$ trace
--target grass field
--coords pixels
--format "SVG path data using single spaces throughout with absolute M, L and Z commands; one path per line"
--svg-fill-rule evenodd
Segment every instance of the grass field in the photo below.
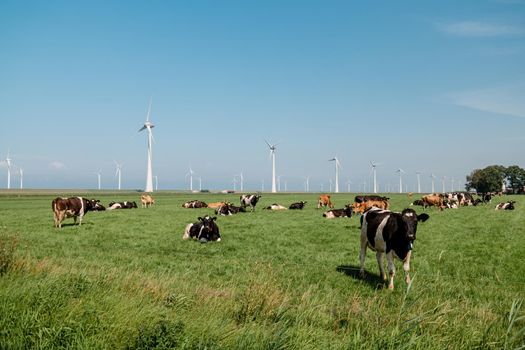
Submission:
M 357 279 L 359 245 L 359 217 L 326 220 L 315 206 L 317 194 L 264 194 L 255 212 L 217 218 L 223 241 L 209 244 L 180 240 L 185 226 L 200 216 L 214 212 L 210 209 L 183 209 L 180 204 L 192 198 L 209 202 L 227 199 L 238 204 L 238 195 L 157 193 L 154 208 L 87 213 L 81 227 L 72 225 L 72 219 L 67 219 L 62 229 L 54 229 L 50 202 L 56 195 L 35 193 L 30 195 L 0 194 L 0 272 L 0 328 L 0 349 L 38 348 L 143 349 L 157 348 L 206 349 L 492 349 L 513 349 L 525 346 L 525 215 L 525 196 L 512 198 L 517 201 L 515 211 L 494 211 L 495 204 L 442 211 L 426 209 L 431 219 L 419 225 L 411 266 L 412 283 L 407 289 L 399 261 L 394 292 L 383 288 L 374 254 L 368 250 L 366 263 L 367 279 Z M 275 202 L 286 205 L 298 200 L 308 200 L 305 210 L 273 212 L 260 209 Z M 138 200 L 139 193 L 118 193 L 89 194 L 106 204 L 112 200 Z M 393 210 L 402 210 L 411 200 L 405 195 L 390 195 Z M 353 201 L 354 194 L 332 195 L 337 208 Z M 14 256 L 9 256 L 10 247 L 15 245 Z M 12 262 L 8 267 L 1 260 Z

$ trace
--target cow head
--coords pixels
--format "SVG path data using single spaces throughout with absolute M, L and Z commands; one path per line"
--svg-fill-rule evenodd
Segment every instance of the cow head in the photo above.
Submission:
M 412 209 L 405 209 L 401 214 L 401 218 L 403 227 L 403 231 L 404 231 L 408 240 L 413 242 L 416 238 L 417 225 L 419 221 L 423 222 L 429 219 L 429 215 L 424 213 L 419 215 Z
M 107 209 L 102 205 L 100 204 L 100 200 L 92 199 L 86 199 L 86 212 L 89 211 L 103 211 Z
M 137 204 L 134 200 L 132 203 L 131 201 L 131 207 L 134 208 L 138 208 Z
M 200 233 L 198 237 L 201 243 L 205 243 L 209 241 L 220 241 L 220 236 L 218 228 L 214 221 L 218 218 L 214 217 L 210 217 L 208 214 L 204 217 L 198 217 L 198 220 L 202 223 L 202 228 Z

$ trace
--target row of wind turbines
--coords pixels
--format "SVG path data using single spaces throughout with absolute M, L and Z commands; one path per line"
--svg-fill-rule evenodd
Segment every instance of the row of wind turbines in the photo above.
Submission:
M 15 174 L 19 175 L 20 183 L 20 189 L 23 189 L 23 184 L 24 172 L 22 168 L 18 166 L 18 170 L 16 170 L 16 167 L 13 163 L 11 158 L 10 157 L 10 150 L 8 150 L 7 153 L 6 158 L 2 161 L 6 164 L 7 172 L 7 189 L 11 189 L 11 180 L 12 170 L 15 170 L 14 173 Z

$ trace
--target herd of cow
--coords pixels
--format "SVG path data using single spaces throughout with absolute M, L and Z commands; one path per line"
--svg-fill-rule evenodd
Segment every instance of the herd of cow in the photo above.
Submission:
M 395 272 L 394 257 L 402 261 L 406 282 L 410 283 L 409 269 L 413 243 L 416 238 L 417 224 L 429 219 L 429 215 L 425 213 L 419 215 L 412 209 L 405 209 L 401 213 L 389 211 L 389 198 L 375 195 L 356 196 L 354 202 L 346 205 L 340 209 L 334 209 L 330 195 L 320 195 L 318 201 L 317 208 L 330 208 L 322 216 L 328 219 L 343 217 L 351 217 L 353 213 L 359 213 L 361 226 L 360 275 L 364 277 L 364 265 L 367 247 L 375 251 L 380 273 L 383 279 L 387 280 L 383 262 L 383 255 L 386 255 L 389 274 L 388 288 L 393 289 Z M 106 210 L 99 200 L 78 197 L 62 198 L 58 197 L 52 201 L 55 227 L 61 228 L 63 219 L 70 217 L 80 226 L 84 215 L 89 211 Z M 433 194 L 424 196 L 419 200 L 414 201 L 411 205 L 420 205 L 424 208 L 435 206 L 441 210 L 483 203 L 490 203 L 493 194 L 485 194 L 476 200 L 469 192 L 456 192 L 444 194 Z M 216 202 L 208 204 L 202 201 L 194 200 L 181 204 L 185 208 L 214 208 L 216 215 L 227 216 L 246 211 L 249 206 L 253 213 L 261 195 L 240 195 L 240 206 L 227 202 Z M 197 222 L 187 224 L 182 237 L 184 240 L 192 238 L 202 243 L 221 240 L 217 218 L 207 215 L 199 218 Z M 268 210 L 302 210 L 307 202 L 301 201 L 292 204 L 288 207 L 275 203 L 262 209 Z M 109 202 L 108 210 L 138 208 L 136 202 Z M 143 194 L 141 198 L 141 206 L 146 209 L 156 202 L 150 194 Z M 496 205 L 496 210 L 514 210 L 515 200 Z

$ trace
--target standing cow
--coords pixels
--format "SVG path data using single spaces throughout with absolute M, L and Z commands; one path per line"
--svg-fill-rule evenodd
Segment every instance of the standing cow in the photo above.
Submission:
M 154 198 L 150 195 L 148 194 L 145 194 L 141 195 L 141 204 L 142 208 L 146 208 L 152 206 L 155 202 Z
M 91 199 L 87 199 L 80 197 L 76 197 L 64 198 L 56 197 L 52 202 L 52 208 L 54 215 L 54 226 L 60 228 L 64 219 L 72 217 L 74 218 L 74 222 L 76 225 L 78 217 L 78 225 L 81 226 L 82 219 L 85 214 L 89 211 L 93 211 L 101 209 L 102 206 L 99 204 L 100 200 Z
M 241 207 L 246 208 L 247 206 L 251 206 L 252 208 L 252 213 L 255 209 L 255 207 L 258 201 L 261 197 L 261 195 L 253 195 L 250 194 L 246 195 L 241 195 L 240 198 L 240 203 Z
M 331 196 L 329 195 L 320 195 L 319 197 L 318 204 L 317 208 L 326 207 L 328 206 L 331 209 L 335 207 L 331 201 Z
M 389 277 L 388 289 L 393 289 L 395 272 L 394 257 L 402 261 L 405 278 L 406 283 L 410 283 L 409 269 L 413 243 L 416 238 L 417 225 L 419 221 L 425 221 L 430 217 L 426 214 L 417 215 L 413 209 L 406 209 L 401 213 L 393 212 L 376 208 L 372 208 L 362 216 L 361 239 L 360 264 L 360 275 L 364 278 L 364 265 L 367 247 L 375 251 L 381 276 L 386 282 L 386 275 L 383 263 L 383 254 L 386 253 L 386 258 L 388 263 Z

